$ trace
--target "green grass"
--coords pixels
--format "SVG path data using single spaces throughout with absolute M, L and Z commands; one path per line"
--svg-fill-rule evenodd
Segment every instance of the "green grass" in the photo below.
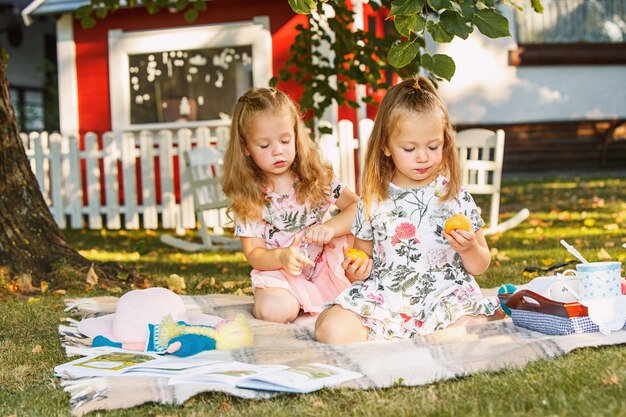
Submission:
M 181 406 L 147 404 L 133 409 L 94 413 L 109 416 L 200 416 L 216 414 L 222 416 L 332 416 L 337 415 L 364 416 L 626 416 L 626 346 L 581 349 L 555 359 L 533 362 L 522 369 L 476 374 L 471 376 L 418 387 L 394 387 L 382 390 L 355 391 L 347 390 L 326 390 L 306 395 L 285 395 L 271 400 L 257 401 L 244 400 L 217 393 L 200 394 Z M 540 266 L 572 259 L 559 242 L 562 237 L 573 243 L 588 260 L 593 261 L 608 257 L 614 260 L 625 260 L 626 252 L 621 245 L 626 239 L 626 178 L 575 178 L 510 181 L 504 185 L 501 214 L 505 217 L 526 206 L 532 212 L 528 221 L 500 236 L 489 236 L 488 241 L 494 256 L 490 269 L 477 279 L 482 287 L 494 287 L 506 282 L 523 283 L 531 278 L 522 273 L 525 266 Z M 65 316 L 63 298 L 108 293 L 119 295 L 119 287 L 78 293 L 36 295 L 32 297 L 0 289 L 0 416 L 69 416 L 68 397 L 51 373 L 54 365 L 67 361 L 56 333 L 58 324 Z M 66 235 L 78 250 L 91 259 L 102 261 L 113 260 L 140 268 L 150 285 L 166 285 L 169 274 L 177 274 L 185 278 L 188 293 L 250 293 L 249 268 L 242 254 L 180 253 L 159 243 L 158 232 L 67 231 Z M 482 206 L 485 201 L 477 196 Z

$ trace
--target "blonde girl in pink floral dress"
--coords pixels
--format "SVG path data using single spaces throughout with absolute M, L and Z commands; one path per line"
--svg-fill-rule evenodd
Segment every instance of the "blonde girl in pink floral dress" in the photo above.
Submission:
M 345 260 L 343 264 L 353 284 L 327 305 L 327 309 L 321 313 L 316 322 L 316 336 L 319 341 L 330 343 L 345 343 L 377 339 L 405 338 L 430 333 L 451 326 L 503 317 L 496 297 L 483 297 L 473 275 L 483 273 L 490 264 L 490 254 L 482 229 L 484 222 L 471 195 L 460 186 L 460 171 L 453 131 L 449 123 L 447 109 L 428 80 L 422 77 L 407 80 L 389 89 L 381 104 L 367 149 L 362 184 L 362 197 L 359 202 L 352 229 L 355 236 L 355 248 L 362 250 L 372 258 L 364 262 Z M 449 235 L 443 228 L 446 219 L 461 212 L 471 220 L 472 231 L 452 230 Z
M 245 256 L 253 268 L 251 275 L 254 292 L 253 314 L 260 319 L 275 322 L 290 322 L 302 311 L 315 314 L 320 312 L 324 303 L 333 299 L 350 284 L 342 264 L 344 259 L 343 248 L 352 237 L 350 230 L 358 197 L 335 178 L 331 166 L 323 162 L 302 121 L 292 100 L 282 92 L 267 88 L 251 89 L 240 97 L 233 112 L 230 140 L 224 163 L 223 188 L 231 203 L 230 210 L 235 219 L 235 234 L 240 237 Z M 328 215 L 332 204 L 341 211 L 335 216 Z

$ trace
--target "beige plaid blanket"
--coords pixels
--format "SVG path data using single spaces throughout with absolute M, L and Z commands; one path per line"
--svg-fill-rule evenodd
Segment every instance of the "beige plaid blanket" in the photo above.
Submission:
M 320 362 L 363 373 L 363 377 L 338 386 L 359 389 L 382 388 L 397 384 L 409 386 L 421 385 L 483 371 L 493 371 L 505 368 L 520 367 L 534 360 L 556 357 L 577 348 L 626 343 L 626 329 L 607 335 L 592 333 L 563 336 L 550 336 L 515 326 L 510 319 L 463 328 L 454 328 L 407 340 L 388 342 L 370 342 L 339 346 L 322 344 L 315 341 L 313 332 L 314 318 L 304 315 L 291 324 L 276 324 L 256 320 L 251 316 L 252 297 L 228 295 L 207 295 L 203 296 L 181 296 L 189 311 L 199 311 L 230 319 L 240 312 L 244 314 L 254 331 L 255 343 L 254 347 L 231 351 L 206 352 L 220 358 L 258 364 L 279 364 L 294 365 L 310 362 Z M 122 377 L 62 379 L 61 384 L 71 396 L 70 402 L 73 414 L 82 415 L 94 410 L 128 408 L 147 402 L 178 404 L 201 392 L 220 391 L 244 398 L 267 398 L 277 394 L 229 387 L 221 384 L 202 384 L 194 383 L 169 385 L 167 378 Z M 117 298 L 113 297 L 66 300 L 67 308 L 78 318 L 114 312 Z M 61 325 L 58 329 L 68 356 L 94 354 L 98 349 L 90 347 L 91 341 L 77 331 L 74 319 L 67 325 Z

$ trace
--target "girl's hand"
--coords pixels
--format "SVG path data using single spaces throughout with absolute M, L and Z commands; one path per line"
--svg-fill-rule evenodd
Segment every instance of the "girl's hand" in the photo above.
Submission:
M 347 245 L 344 244 L 343 249 L 344 256 L 344 260 L 341 265 L 345 270 L 347 275 L 350 282 L 363 281 L 368 278 L 371 272 L 373 264 L 373 260 L 369 258 L 365 260 L 360 259 L 354 260 L 346 255 L 349 249 Z
M 295 238 L 290 246 L 282 250 L 280 258 L 281 264 L 285 271 L 290 275 L 297 277 L 301 275 L 303 269 L 306 265 L 315 266 L 315 263 L 306 256 L 300 253 L 300 245 L 302 238 L 298 236 Z
M 474 248 L 478 243 L 473 232 L 468 232 L 464 230 L 458 229 L 454 229 L 456 230 L 451 230 L 449 234 L 442 230 L 442 234 L 447 240 L 453 249 L 460 254 L 468 251 Z
M 308 242 L 315 243 L 320 245 L 324 245 L 329 243 L 335 236 L 335 230 L 331 227 L 324 224 L 318 224 L 311 227 L 307 230 L 305 234 L 305 238 Z M 329 245 L 330 248 L 334 246 Z

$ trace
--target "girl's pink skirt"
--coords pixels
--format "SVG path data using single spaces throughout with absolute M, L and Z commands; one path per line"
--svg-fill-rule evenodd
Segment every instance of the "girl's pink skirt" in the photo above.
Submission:
M 341 265 L 344 258 L 342 247 L 347 241 L 347 236 L 336 237 L 331 242 L 335 247 L 325 246 L 323 251 L 317 260 L 313 275 L 305 270 L 301 276 L 294 277 L 286 273 L 283 269 L 268 271 L 252 270 L 251 275 L 253 288 L 281 288 L 287 290 L 297 298 L 303 311 L 308 313 L 319 314 L 324 303 L 334 299 L 343 289 L 347 288 L 350 284 Z

